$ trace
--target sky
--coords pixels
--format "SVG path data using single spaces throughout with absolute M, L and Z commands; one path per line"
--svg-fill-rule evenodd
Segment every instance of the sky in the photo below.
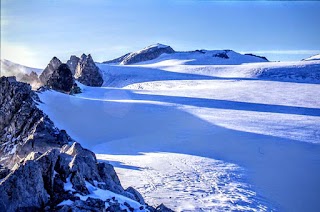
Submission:
M 183 51 L 199 49 L 231 49 L 243 53 L 253 53 L 265 56 L 270 60 L 277 61 L 299 60 L 315 54 L 320 53 L 320 2 L 316 1 L 232 1 L 188 0 L 74 0 L 1 0 L 1 59 L 7 59 L 28 66 L 40 68 L 45 68 L 52 57 L 56 56 L 64 62 L 73 54 L 79 56 L 83 53 L 91 53 L 95 61 L 100 62 L 115 58 L 129 52 L 135 51 L 155 43 L 162 43 L 170 46 L 177 51 Z

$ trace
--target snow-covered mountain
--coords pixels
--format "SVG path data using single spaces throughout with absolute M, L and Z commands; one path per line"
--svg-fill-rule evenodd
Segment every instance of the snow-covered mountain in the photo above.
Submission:
M 242 54 L 235 52 L 231 50 L 199 50 L 184 52 L 178 51 L 174 51 L 170 46 L 161 44 L 155 44 L 144 48 L 138 51 L 126 54 L 118 58 L 108 61 L 102 63 L 109 64 L 119 64 L 123 65 L 136 64 L 148 64 L 161 62 L 165 63 L 167 61 L 178 60 L 185 64 L 194 65 L 233 65 L 245 63 L 262 62 L 269 62 L 265 57 L 258 56 L 251 54 Z
M 314 55 L 308 58 L 304 59 L 304 61 L 318 60 L 320 60 L 320 54 L 316 54 L 318 55 Z

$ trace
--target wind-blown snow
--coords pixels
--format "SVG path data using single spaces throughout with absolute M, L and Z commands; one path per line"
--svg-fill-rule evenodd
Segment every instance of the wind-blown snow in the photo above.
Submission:
M 25 66 L 15 63 L 12 62 L 8 60 L 2 59 L 1 60 L 1 74 L 4 76 L 15 76 L 23 74 L 29 74 L 32 72 L 34 72 L 38 74 L 39 75 L 42 71 L 42 69 L 33 68 Z
M 105 85 L 114 87 L 93 88 L 81 85 L 83 93 L 71 97 L 51 90 L 38 94 L 44 103 L 39 105 L 61 129 L 66 129 L 69 134 L 84 146 L 94 151 L 100 160 L 109 160 L 115 167 L 124 186 L 135 186 L 146 198 L 146 202 L 157 205 L 163 202 L 177 211 L 198 211 L 205 210 L 228 211 L 232 210 L 261 211 L 279 210 L 284 211 L 317 211 L 320 207 L 319 197 L 320 193 L 320 98 L 320 82 L 319 73 L 320 62 L 315 61 L 255 63 L 236 65 L 191 65 L 183 60 L 162 60 L 158 63 L 122 66 L 99 64 L 105 79 Z

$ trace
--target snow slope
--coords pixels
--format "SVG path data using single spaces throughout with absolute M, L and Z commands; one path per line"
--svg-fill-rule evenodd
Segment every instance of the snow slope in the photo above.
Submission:
M 72 137 L 95 152 L 100 160 L 108 160 L 114 165 L 125 187 L 134 186 L 146 197 L 146 201 L 156 205 L 162 202 L 178 211 L 228 211 L 232 210 L 249 211 L 319 211 L 320 181 L 320 87 L 319 72 L 320 62 L 310 61 L 279 63 L 256 63 L 237 65 L 191 65 L 183 60 L 169 60 L 146 64 L 123 66 L 100 64 L 107 85 L 112 87 L 97 88 L 82 86 L 83 93 L 71 96 L 52 91 L 43 92 L 39 96 L 44 103 L 39 105 L 60 128 L 66 129 Z

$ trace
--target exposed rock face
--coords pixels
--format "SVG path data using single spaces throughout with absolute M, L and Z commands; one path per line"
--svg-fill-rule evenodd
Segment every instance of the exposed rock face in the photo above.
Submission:
M 61 92 L 71 94 L 81 93 L 81 89 L 79 88 L 75 82 L 72 71 L 70 70 L 69 65 L 61 63 L 61 62 L 58 58 L 54 57 L 50 62 L 44 71 L 41 73 L 40 78 L 42 85 L 48 88 Z M 76 58 L 72 57 L 71 56 L 73 63 Z
M 62 63 L 57 57 L 53 57 L 52 59 L 44 70 L 41 74 L 40 77 L 39 77 L 42 84 L 45 85 L 47 84 L 47 82 L 55 70 L 59 69 L 58 68 Z
M 131 53 L 129 53 L 118 58 L 113 60 L 104 62 L 105 63 L 113 63 L 117 62 L 124 65 L 127 65 L 141 62 L 155 59 L 160 56 L 160 55 L 165 53 L 170 54 L 175 52 L 171 47 L 166 45 L 160 44 L 156 44 L 147 47 L 139 51 Z
M 80 58 L 74 55 L 73 54 L 67 62 L 67 66 L 68 65 L 72 73 L 72 75 L 74 75 L 76 70 L 76 68 L 80 60 Z
M 120 64 L 127 56 L 131 54 L 132 53 L 128 53 L 118 58 L 112 60 L 106 61 L 102 62 L 104 63 L 107 64 L 117 63 L 115 64 Z
M 121 63 L 121 64 L 125 65 L 137 63 L 141 62 L 155 59 L 164 53 L 170 54 L 176 52 L 169 46 L 168 46 L 160 44 L 155 44 L 157 45 L 152 45 L 145 48 L 137 52 L 132 53 L 125 57 Z
M 36 107 L 36 103 L 34 100 L 39 101 L 38 96 L 31 90 L 31 86 L 25 83 L 17 82 L 14 77 L 9 78 L 5 77 L 1 77 L 0 80 L 0 148 L 1 164 L 11 167 L 15 163 L 32 151 L 41 151 L 43 152 L 53 148 L 57 148 L 73 140 L 63 130 L 61 131 L 54 127 L 53 122 L 40 110 Z
M 90 86 L 99 87 L 103 84 L 103 80 L 102 75 L 98 67 L 97 67 L 90 54 L 88 56 L 84 54 L 83 54 L 80 59 L 76 68 L 75 77 L 79 82 L 85 85 Z
M 46 85 L 50 88 L 61 92 L 69 93 L 72 89 L 75 83 L 73 76 L 73 75 L 67 64 L 61 64 L 58 68 L 54 70 L 52 74 L 47 81 Z
M 97 162 L 95 155 L 91 152 L 81 147 L 78 143 L 74 142 L 71 146 L 66 144 L 62 149 L 55 149 L 47 151 L 44 154 L 32 152 L 13 168 L 11 172 L 4 178 L 0 184 L 1 191 L 0 196 L 0 207 L 6 211 L 29 210 L 39 210 L 43 209 L 50 210 L 58 210 L 64 208 L 57 205 L 63 201 L 67 200 L 75 202 L 70 207 L 92 211 L 101 211 L 110 205 L 107 200 L 108 198 L 101 199 L 89 198 L 88 196 L 94 189 L 108 190 L 125 196 L 136 202 L 137 200 L 134 195 L 128 192 L 123 189 L 118 178 L 114 178 L 115 172 L 113 168 L 110 164 L 102 163 Z M 134 205 L 130 205 L 130 201 L 122 204 L 118 198 L 119 206 L 137 209 L 146 207 L 137 203 Z M 118 199 L 115 195 L 114 200 Z M 105 169 L 100 167 L 108 167 Z M 140 205 L 137 208 L 136 204 Z
M 217 57 L 225 59 L 229 59 L 229 57 L 226 52 L 223 52 L 215 54 L 214 53 L 213 57 Z
M 246 55 L 260 58 L 266 61 L 269 61 L 266 57 L 262 56 L 254 55 L 256 54 L 246 53 L 248 54 L 244 54 Z

